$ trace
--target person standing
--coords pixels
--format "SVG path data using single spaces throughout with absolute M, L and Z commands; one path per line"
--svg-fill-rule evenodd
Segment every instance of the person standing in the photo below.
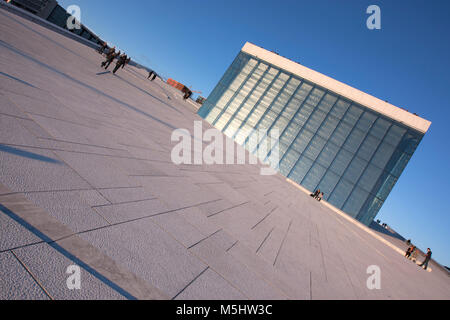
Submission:
M 424 268 L 424 270 L 427 270 L 428 264 L 431 258 L 432 252 L 430 248 L 427 249 L 427 255 L 426 253 L 425 259 L 422 264 L 419 265 L 419 266 Z

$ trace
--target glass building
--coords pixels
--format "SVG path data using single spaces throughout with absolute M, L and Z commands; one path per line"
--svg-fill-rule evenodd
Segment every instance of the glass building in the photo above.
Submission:
M 320 189 L 324 194 L 324 200 L 368 226 L 372 222 L 411 158 L 431 123 L 417 116 L 278 55 L 251 44 L 247 43 L 199 110 L 199 115 L 218 129 L 264 161 L 270 156 L 270 147 L 262 155 L 259 150 L 267 135 L 252 140 L 253 129 L 266 130 L 268 135 L 274 128 L 279 130 L 280 138 L 277 146 L 280 159 L 278 168 L 281 173 L 310 191 Z

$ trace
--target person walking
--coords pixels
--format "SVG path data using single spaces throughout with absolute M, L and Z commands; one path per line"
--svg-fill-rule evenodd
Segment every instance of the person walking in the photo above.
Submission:
M 105 70 L 109 68 L 109 66 L 114 60 L 119 54 L 120 56 L 120 51 L 117 53 L 115 53 L 115 48 L 112 48 L 108 54 L 107 53 L 106 59 L 103 63 L 102 61 L 101 67 L 104 67 L 105 69 Z
M 106 42 L 102 42 L 102 43 L 98 51 L 100 54 L 103 54 L 104 50 L 108 47 L 107 46 Z
M 416 263 L 417 261 L 418 252 L 416 246 L 413 246 L 413 250 L 411 251 L 410 260 L 411 260 Z
M 116 65 L 116 66 L 113 71 L 113 74 L 115 74 L 119 68 L 123 66 L 126 62 L 127 58 L 128 59 L 126 54 L 125 53 L 119 57 L 117 62 Z
M 130 63 L 131 59 L 129 56 L 125 61 L 126 62 L 122 65 L 122 69 L 127 65 Z
M 192 91 L 185 86 L 184 86 L 182 91 L 186 94 L 184 95 L 183 99 L 185 100 L 189 99 L 192 95 L 193 94 Z
M 432 252 L 430 248 L 427 249 L 427 255 L 426 253 L 425 259 L 422 264 L 419 265 L 419 266 L 424 268 L 424 270 L 427 270 L 428 264 L 431 258 Z
M 410 253 L 408 257 L 408 260 L 409 258 L 411 260 L 417 256 L 416 250 L 416 246 L 412 245 Z

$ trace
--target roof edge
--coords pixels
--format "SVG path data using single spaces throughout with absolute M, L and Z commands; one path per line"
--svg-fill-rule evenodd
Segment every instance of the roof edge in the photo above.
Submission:
M 301 65 L 300 64 L 248 42 L 242 47 L 242 51 L 274 65 L 305 79 L 310 81 L 346 98 L 354 101 L 368 108 L 386 116 L 423 133 L 427 132 L 431 125 L 431 122 L 407 111 L 375 97 L 325 75 Z

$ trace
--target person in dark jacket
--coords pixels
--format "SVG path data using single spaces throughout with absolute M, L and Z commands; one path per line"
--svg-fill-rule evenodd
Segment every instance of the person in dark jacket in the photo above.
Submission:
M 184 85 L 182 92 L 184 92 L 184 96 L 183 99 L 185 100 L 189 99 L 192 95 L 193 94 L 191 90 L 185 86 Z
M 123 66 L 126 62 L 128 58 L 126 54 L 125 53 L 119 57 L 117 62 L 116 65 L 116 66 L 113 71 L 113 74 L 115 74 L 119 68 Z
M 103 62 L 102 62 L 101 66 L 105 68 L 105 70 L 108 69 L 110 64 L 114 61 L 114 59 L 120 55 L 120 51 L 117 53 L 115 53 L 115 48 L 112 48 L 109 53 L 108 53 L 105 61 Z
M 107 48 L 107 44 L 106 42 L 102 42 L 101 46 L 98 51 L 100 54 L 103 54 L 104 50 Z
M 157 76 L 156 72 L 152 70 L 149 74 L 148 79 L 151 79 L 149 80 L 153 81 L 155 80 Z
M 418 266 L 425 268 L 423 269 L 427 270 L 428 264 L 431 259 L 432 252 L 430 248 L 427 249 L 427 255 L 426 253 L 425 259 L 422 264 L 421 264 Z
M 412 252 L 412 250 L 413 246 L 409 246 L 405 254 L 405 257 L 408 258 L 409 258 Z
M 131 59 L 132 58 L 128 57 L 125 62 L 122 66 L 122 69 L 127 65 L 130 63 Z
M 318 189 L 312 194 L 309 195 L 315 199 L 320 195 L 321 191 L 322 190 Z
M 324 195 L 323 191 L 320 195 L 318 195 L 317 199 L 319 202 L 323 199 Z

